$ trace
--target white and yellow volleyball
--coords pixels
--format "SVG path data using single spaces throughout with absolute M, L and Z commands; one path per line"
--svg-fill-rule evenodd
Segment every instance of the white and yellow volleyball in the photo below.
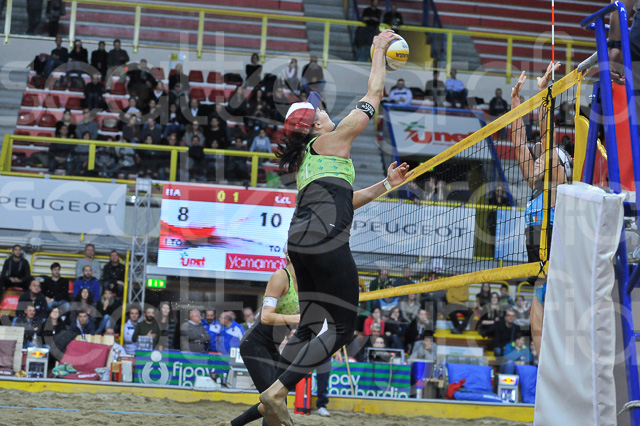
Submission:
M 409 57 L 409 48 L 408 44 L 404 38 L 403 38 L 398 35 L 399 39 L 393 40 L 390 45 L 387 51 L 386 56 L 386 67 L 387 71 L 397 70 L 403 67 L 406 63 Z M 375 48 L 372 43 L 371 50 L 371 58 L 373 58 Z

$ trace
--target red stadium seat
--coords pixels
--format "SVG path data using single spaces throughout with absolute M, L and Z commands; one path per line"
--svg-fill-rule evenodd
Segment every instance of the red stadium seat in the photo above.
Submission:
M 20 129 L 16 129 L 14 133 L 14 135 L 19 136 L 30 136 L 30 134 L 31 134 L 29 130 Z
M 165 74 L 163 68 L 159 67 L 153 67 L 151 70 L 152 75 L 158 80 L 164 80 L 165 78 Z
M 81 110 L 82 108 L 82 98 L 78 97 L 69 97 L 65 106 L 67 109 L 74 110 Z
M 210 71 L 207 78 L 207 83 L 214 84 L 221 84 L 223 83 L 223 79 L 221 73 L 214 71 Z
M 200 83 L 204 82 L 204 79 L 202 71 L 197 70 L 193 70 L 189 72 L 189 74 L 188 78 L 189 82 L 195 82 Z
M 215 103 L 222 103 L 226 102 L 226 98 L 224 89 L 219 89 L 216 88 L 212 89 L 209 95 L 209 101 Z
M 39 137 L 54 137 L 55 133 L 56 132 L 50 131 L 40 131 L 42 132 L 38 132 L 37 135 Z
M 33 114 L 28 112 L 21 112 L 18 118 L 17 125 L 24 126 L 33 126 L 37 123 Z
M 234 73 L 228 73 L 224 74 L 224 83 L 227 84 L 231 85 L 240 86 L 243 84 L 243 80 L 240 74 Z
M 110 93 L 114 95 L 126 95 L 127 93 L 125 84 L 120 82 L 113 82 L 110 89 Z
M 177 73 L 177 70 L 175 69 L 171 69 L 169 73 L 169 78 L 170 78 Z
M 45 96 L 44 100 L 42 105 L 46 108 L 60 108 L 61 106 L 61 102 L 59 96 L 57 95 L 47 94 L 49 95 Z
M 52 128 L 56 126 L 57 121 L 54 115 L 50 113 L 47 112 L 42 115 L 39 120 L 38 125 L 40 127 L 45 127 Z
M 195 98 L 201 101 L 201 102 L 206 100 L 206 95 L 203 89 L 198 87 L 195 87 L 191 89 L 189 94 L 189 98 Z
M 65 78 L 57 78 L 53 83 L 51 90 L 60 91 L 65 91 L 67 88 L 67 84 L 68 84 Z
M 35 76 L 31 76 L 28 83 L 28 87 L 33 88 L 40 89 L 44 88 L 45 80 L 42 76 L 34 75 Z
M 24 106 L 31 107 L 35 107 L 40 106 L 40 101 L 38 96 L 34 94 L 25 93 L 23 96 L 21 105 Z

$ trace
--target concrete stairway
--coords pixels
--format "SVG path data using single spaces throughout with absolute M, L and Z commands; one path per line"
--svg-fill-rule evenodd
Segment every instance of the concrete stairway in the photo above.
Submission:
M 23 94 L 26 88 L 28 76 L 28 70 L 24 68 L 12 68 L 10 64 L 3 67 L 0 71 L 0 90 L 3 94 L 0 98 L 0 145 L 2 144 L 5 134 L 13 134 L 17 121 Z
M 347 60 L 354 60 L 354 56 L 353 45 L 350 32 L 349 27 L 342 25 L 332 25 L 330 28 L 330 48 L 329 53 L 331 57 Z M 344 4 L 342 0 L 303 0 L 304 12 L 305 16 L 334 19 L 345 19 Z M 308 22 L 306 26 L 310 52 L 321 57 L 323 49 L 324 31 L 324 24 Z
M 452 57 L 452 66 L 456 67 L 460 70 L 476 71 L 482 69 L 482 62 L 476 48 L 473 40 L 470 36 L 464 35 L 454 35 L 452 42 L 453 42 Z M 447 28 L 452 29 L 466 30 L 466 27 L 459 27 L 448 25 Z
M 25 34 L 28 28 L 28 19 L 26 7 L 26 0 L 13 0 L 12 13 L 11 34 Z M 6 4 L 0 16 L 0 32 L 4 33 L 6 6 Z M 43 31 L 43 25 L 46 20 L 44 13 L 46 9 L 46 2 L 43 2 L 43 9 L 42 22 L 38 30 L 41 34 Z M 4 3 L 1 0 L 0 3 Z

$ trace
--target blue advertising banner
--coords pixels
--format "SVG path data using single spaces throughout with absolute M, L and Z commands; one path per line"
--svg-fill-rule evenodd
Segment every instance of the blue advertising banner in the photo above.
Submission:
M 200 353 L 194 353 L 172 350 L 170 351 L 136 351 L 134 371 L 134 382 L 154 385 L 170 385 L 182 387 L 194 387 L 195 378 L 200 376 L 207 377 L 212 372 L 224 374 L 229 372 L 229 356 Z

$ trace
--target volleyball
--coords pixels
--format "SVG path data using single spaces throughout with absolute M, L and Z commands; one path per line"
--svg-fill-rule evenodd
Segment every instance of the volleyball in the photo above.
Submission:
M 399 36 L 398 35 L 399 39 L 393 40 L 387 50 L 386 57 L 386 67 L 387 71 L 391 71 L 399 69 L 403 67 L 406 63 L 408 59 L 409 55 L 409 49 L 408 44 L 404 38 Z M 371 50 L 371 58 L 373 58 L 375 48 L 372 43 Z

